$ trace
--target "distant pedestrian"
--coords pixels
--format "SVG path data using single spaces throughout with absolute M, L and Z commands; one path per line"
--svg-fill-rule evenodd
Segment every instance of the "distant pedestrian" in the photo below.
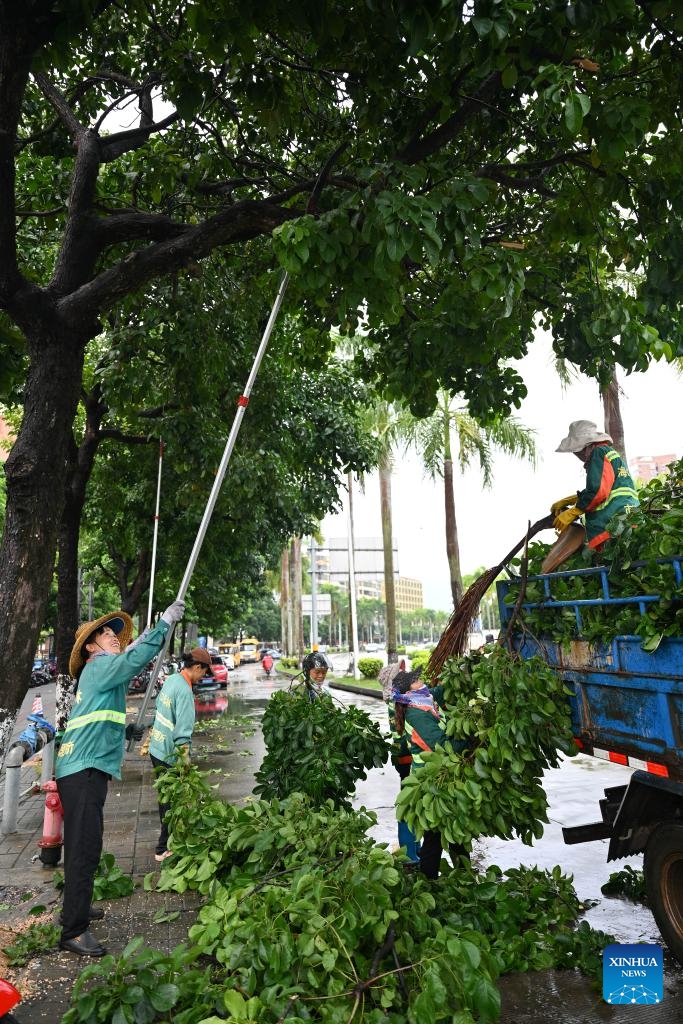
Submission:
M 89 929 L 89 921 L 103 918 L 103 912 L 91 906 L 94 881 L 103 846 L 103 810 L 110 777 L 120 778 L 126 732 L 126 697 L 130 680 L 163 648 L 168 631 L 183 617 L 184 601 L 175 601 L 163 614 L 158 624 L 145 632 L 131 645 L 133 626 L 130 616 L 119 611 L 82 624 L 77 631 L 69 663 L 69 672 L 77 681 L 75 701 L 60 745 L 55 772 L 58 789 L 64 811 L 64 885 L 60 947 L 80 955 L 99 957 L 107 952 Z
M 169 768 L 180 759 L 189 762 L 192 736 L 195 723 L 195 710 L 193 686 L 206 676 L 213 676 L 211 658 L 206 649 L 198 647 L 182 655 L 182 670 L 167 677 L 157 698 L 156 713 L 151 727 L 149 747 L 150 758 L 157 773 Z M 168 827 L 165 819 L 170 808 L 170 804 L 159 802 L 159 813 L 161 828 L 155 851 L 155 861 L 161 862 L 172 854 L 168 846 Z

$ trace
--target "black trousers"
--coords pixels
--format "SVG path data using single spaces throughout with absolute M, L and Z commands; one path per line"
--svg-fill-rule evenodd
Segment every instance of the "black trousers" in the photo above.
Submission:
M 65 940 L 76 937 L 88 929 L 94 881 L 102 850 L 103 840 L 103 808 L 106 799 L 109 775 L 95 768 L 89 768 L 57 780 L 57 785 L 64 812 L 64 883 L 61 938 Z
M 161 825 L 161 829 L 155 850 L 155 854 L 161 854 L 167 851 L 168 837 L 168 828 L 165 819 L 166 815 L 172 805 L 159 803 L 159 814 Z M 153 766 L 156 770 L 169 769 L 170 765 L 150 754 L 150 758 Z M 156 771 L 155 774 L 160 773 Z
M 439 870 L 443 846 L 441 834 L 437 831 L 427 830 L 424 834 L 418 854 L 421 872 L 430 879 L 435 879 L 439 877 Z M 457 859 L 461 856 L 470 856 L 461 844 L 449 844 L 449 851 L 453 865 L 457 867 Z

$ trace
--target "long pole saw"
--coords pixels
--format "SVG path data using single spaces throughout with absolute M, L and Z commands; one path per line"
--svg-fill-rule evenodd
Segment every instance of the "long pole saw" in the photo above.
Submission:
M 160 438 L 159 445 L 159 452 L 158 475 L 155 512 L 154 519 L 153 540 L 148 608 L 146 624 L 150 628 L 152 621 L 153 599 L 156 561 L 158 531 L 159 521 L 161 484 L 164 449 L 164 442 Z
M 276 298 L 255 357 L 254 362 L 242 395 L 238 398 L 237 409 L 233 423 L 192 550 L 177 595 L 176 600 L 184 600 L 207 530 L 222 484 L 256 377 L 262 360 L 289 281 L 289 274 L 284 271 Z M 162 664 L 166 657 L 172 633 L 170 630 L 163 648 L 157 657 L 138 715 L 136 724 L 138 728 L 142 725 Z M 128 744 L 129 751 L 134 741 L 132 737 Z
M 238 398 L 237 409 L 233 423 L 195 541 L 184 575 L 175 600 L 184 600 L 218 496 L 230 460 L 249 399 L 289 282 L 289 274 L 285 271 L 282 276 L 279 288 L 247 381 L 242 395 Z M 163 648 L 157 657 L 137 718 L 136 725 L 138 729 L 142 726 L 152 694 L 170 643 L 172 632 L 170 630 Z M 321 170 L 307 205 L 307 213 L 312 213 L 333 164 L 347 144 L 343 144 L 334 151 Z M 127 746 L 128 751 L 132 748 L 135 739 L 131 736 Z

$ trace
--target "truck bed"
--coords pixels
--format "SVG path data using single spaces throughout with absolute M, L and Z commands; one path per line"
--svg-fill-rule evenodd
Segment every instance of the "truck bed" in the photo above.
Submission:
M 664 638 L 654 652 L 644 650 L 639 636 L 618 636 L 604 643 L 581 640 L 581 608 L 589 605 L 633 603 L 643 611 L 658 595 L 642 595 L 628 599 L 610 597 L 609 572 L 604 568 L 553 573 L 528 579 L 543 582 L 544 601 L 523 603 L 520 610 L 523 618 L 524 609 L 572 609 L 576 617 L 578 638 L 563 645 L 545 636 L 535 636 L 522 629 L 513 633 L 512 643 L 525 659 L 538 655 L 561 674 L 573 692 L 570 701 L 573 731 L 579 747 L 586 753 L 683 783 L 683 638 Z M 600 575 L 602 598 L 583 601 L 556 601 L 552 596 L 553 580 L 578 573 Z M 513 579 L 498 582 L 498 595 L 503 631 L 512 616 L 512 606 L 504 600 L 518 591 L 519 582 Z M 678 580 L 681 572 L 680 559 L 670 559 Z

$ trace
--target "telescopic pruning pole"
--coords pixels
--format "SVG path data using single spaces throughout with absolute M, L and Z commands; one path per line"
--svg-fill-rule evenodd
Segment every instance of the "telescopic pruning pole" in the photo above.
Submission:
M 175 600 L 184 600 L 222 484 L 258 371 L 261 363 L 289 281 L 289 276 L 286 271 L 282 277 L 277 295 L 265 329 L 250 373 L 242 395 L 238 399 L 235 417 L 194 544 L 184 575 Z M 136 724 L 139 728 L 144 721 L 148 705 L 166 655 L 172 633 L 172 629 L 167 636 L 165 645 L 157 657 L 138 715 Z M 126 749 L 130 750 L 134 741 L 132 736 Z
M 284 271 L 278 291 L 243 393 L 238 399 L 235 417 L 187 566 L 175 600 L 184 600 L 228 465 L 252 390 L 289 282 L 289 275 Z M 163 648 L 157 657 L 138 715 L 136 724 L 138 728 L 143 724 L 146 713 L 162 664 L 165 659 L 173 630 L 170 630 Z M 326 179 L 333 164 L 346 145 L 345 142 L 328 158 L 317 179 L 307 206 L 307 213 L 314 212 L 317 201 Z M 134 740 L 132 736 L 126 749 L 131 750 Z
M 160 496 L 163 458 L 164 452 L 164 442 L 160 438 L 159 447 L 159 457 L 156 502 L 154 520 L 153 541 L 148 608 L 147 621 L 147 626 L 150 627 L 152 622 L 153 596 L 154 587 L 158 532 L 160 505 Z

